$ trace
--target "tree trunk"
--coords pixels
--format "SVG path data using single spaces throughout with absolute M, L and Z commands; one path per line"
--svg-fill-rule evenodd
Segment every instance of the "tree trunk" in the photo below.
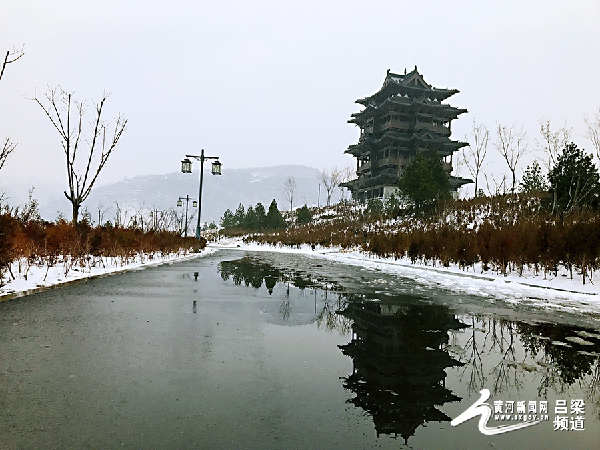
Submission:
M 72 223 L 74 226 L 77 225 L 78 221 L 78 217 L 80 205 L 78 202 L 74 201 L 72 203 Z

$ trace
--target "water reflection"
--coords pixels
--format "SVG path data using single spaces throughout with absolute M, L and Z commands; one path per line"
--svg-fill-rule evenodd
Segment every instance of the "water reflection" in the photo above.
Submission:
M 372 418 L 377 435 L 401 436 L 405 442 L 428 422 L 447 422 L 452 419 L 443 411 L 450 404 L 461 400 L 461 396 L 472 398 L 483 388 L 490 389 L 494 398 L 512 398 L 522 395 L 536 395 L 541 400 L 560 396 L 585 395 L 589 417 L 600 409 L 600 333 L 592 329 L 559 323 L 560 317 L 553 323 L 529 323 L 525 314 L 522 320 L 509 320 L 492 311 L 478 315 L 459 313 L 434 301 L 383 290 L 377 291 L 370 284 L 368 292 L 350 292 L 345 287 L 323 278 L 320 268 L 313 267 L 313 272 L 276 267 L 257 258 L 246 257 L 233 261 L 224 261 L 218 264 L 222 279 L 260 289 L 264 284 L 270 296 L 279 282 L 282 290 L 278 305 L 279 316 L 285 321 L 294 312 L 290 286 L 311 294 L 298 296 L 298 309 L 315 300 L 312 321 L 317 327 L 351 336 L 348 343 L 339 346 L 340 351 L 352 360 L 353 371 L 342 380 L 343 386 L 354 396 L 347 401 L 367 412 Z
M 600 334 L 593 330 L 560 324 L 541 323 L 537 324 L 499 319 L 491 317 L 470 317 L 471 322 L 468 340 L 450 349 L 466 363 L 462 375 L 466 374 L 469 392 L 477 392 L 484 387 L 489 387 L 493 395 L 520 390 L 527 378 L 534 378 L 538 397 L 546 399 L 551 391 L 558 393 L 568 392 L 572 387 L 582 387 L 589 400 L 600 406 L 600 364 L 599 360 L 600 348 Z
M 319 325 L 323 325 L 329 329 L 338 328 L 348 330 L 349 326 L 344 327 L 343 322 L 335 312 L 339 307 L 341 297 L 338 286 L 334 283 L 325 281 L 319 276 L 312 276 L 296 270 L 290 269 L 277 268 L 272 265 L 250 257 L 246 257 L 230 261 L 223 261 L 218 264 L 218 270 L 223 280 L 231 280 L 237 285 L 245 284 L 259 290 L 264 285 L 271 296 L 278 283 L 283 287 L 282 294 L 278 299 L 278 315 L 284 322 L 289 320 L 294 310 L 294 299 L 291 293 L 291 287 L 299 290 L 298 297 L 304 301 L 314 296 L 314 308 L 315 320 Z M 300 305 L 301 309 L 297 309 L 297 313 L 303 312 L 307 315 L 305 305 Z M 307 295 L 304 291 L 309 291 L 312 295 Z
M 311 286 L 317 281 L 303 277 L 303 275 L 292 270 L 280 270 L 267 263 L 263 263 L 249 257 L 245 257 L 240 259 L 231 261 L 223 261 L 218 264 L 218 269 L 223 280 L 227 280 L 231 277 L 236 285 L 241 285 L 242 281 L 247 286 L 251 286 L 258 289 L 264 284 L 270 295 L 278 282 L 285 282 L 301 289 Z
M 352 320 L 352 339 L 348 344 L 339 346 L 342 352 L 353 360 L 353 373 L 344 379 L 344 387 L 357 395 L 348 401 L 372 415 L 377 435 L 386 434 L 401 435 L 406 443 L 418 427 L 430 421 L 448 421 L 452 419 L 437 408 L 445 403 L 461 400 L 445 387 L 446 368 L 463 365 L 458 360 L 451 357 L 445 348 L 448 343 L 450 330 L 456 330 L 466 327 L 447 308 L 427 305 L 407 305 L 359 300 L 351 299 L 339 314 Z

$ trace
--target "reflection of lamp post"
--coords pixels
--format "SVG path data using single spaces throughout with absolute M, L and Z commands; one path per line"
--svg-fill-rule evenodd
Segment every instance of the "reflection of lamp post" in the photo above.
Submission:
M 202 195 L 203 173 L 203 165 L 205 160 L 210 159 L 216 160 L 212 164 L 212 168 L 211 173 L 214 175 L 221 175 L 221 168 L 222 164 L 218 161 L 218 157 L 210 157 L 204 155 L 204 149 L 202 149 L 200 156 L 192 155 L 186 155 L 186 159 L 182 160 L 182 173 L 192 173 L 192 163 L 188 158 L 194 158 L 200 162 L 200 181 L 199 186 L 198 209 L 198 215 L 196 231 L 196 238 L 200 240 L 201 234 L 201 201 Z
M 197 201 L 189 197 L 189 195 L 186 195 L 186 197 L 179 197 L 177 204 L 178 207 L 182 207 L 183 203 L 181 202 L 184 200 L 186 201 L 185 218 L 185 222 L 184 237 L 187 237 L 188 223 L 188 204 L 190 200 L 193 200 L 193 207 L 197 207 Z

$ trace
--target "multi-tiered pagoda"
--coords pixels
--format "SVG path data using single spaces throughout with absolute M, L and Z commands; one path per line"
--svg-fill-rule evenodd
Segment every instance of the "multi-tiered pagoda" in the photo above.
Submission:
M 415 70 L 403 75 L 392 73 L 388 70 L 385 80 L 381 89 L 374 95 L 355 101 L 365 107 L 362 111 L 353 114 L 348 122 L 358 125 L 361 131 L 358 143 L 351 145 L 345 152 L 357 158 L 357 178 L 341 185 L 351 190 L 354 199 L 363 200 L 378 197 L 388 197 L 396 192 L 399 178 L 403 170 L 418 153 L 435 151 L 442 159 L 449 175 L 452 170 L 452 154 L 468 143 L 450 140 L 451 128 L 451 121 L 468 110 L 454 107 L 442 102 L 459 91 L 455 89 L 443 89 L 435 88 L 425 82 L 415 65 Z M 472 181 L 466 179 L 450 176 L 451 186 L 455 189 Z

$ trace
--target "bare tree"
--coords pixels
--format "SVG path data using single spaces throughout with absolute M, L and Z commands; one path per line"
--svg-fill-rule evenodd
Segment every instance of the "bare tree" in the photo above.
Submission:
M 466 138 L 469 143 L 469 146 L 465 148 L 463 155 L 463 161 L 469 172 L 475 181 L 475 195 L 477 198 L 479 192 L 478 185 L 478 179 L 487 151 L 487 147 L 489 140 L 489 131 L 484 124 L 477 124 L 474 118 L 471 133 L 471 141 L 467 136 Z
M 47 115 L 53 125 L 59 133 L 62 140 L 61 144 L 65 153 L 69 190 L 64 192 L 65 196 L 72 203 L 72 218 L 73 224 L 77 223 L 80 206 L 88 197 L 94 184 L 112 152 L 117 145 L 126 127 L 127 121 L 120 113 L 115 120 L 114 129 L 111 134 L 109 129 L 110 125 L 102 119 L 104 105 L 110 94 L 104 93 L 102 100 L 94 105 L 94 114 L 93 119 L 90 123 L 90 134 L 88 139 L 84 137 L 83 122 L 86 111 L 85 102 L 80 102 L 74 99 L 72 93 L 68 93 L 59 86 L 55 88 L 50 88 L 45 94 L 46 101 L 42 101 L 38 97 L 33 98 Z M 75 166 L 81 151 L 82 139 L 88 145 L 81 167 L 85 167 L 82 172 Z
M 17 145 L 16 143 L 11 142 L 10 138 L 7 137 L 2 145 L 0 149 L 0 168 L 1 170 L 6 161 L 12 152 L 13 152 Z
M 296 182 L 295 182 L 294 178 L 290 176 L 285 182 L 284 187 L 284 194 L 286 201 L 290 203 L 290 212 L 292 212 L 293 208 L 293 203 L 295 196 L 297 188 Z
M 109 207 L 104 207 L 101 201 L 99 201 L 98 204 L 98 226 L 102 226 L 103 225 L 104 217 L 105 213 L 111 208 Z
M 503 175 L 500 181 L 496 180 L 493 174 L 490 174 L 490 177 L 493 183 L 493 187 L 490 186 L 490 182 L 488 178 L 487 174 L 484 173 L 484 177 L 486 182 L 487 189 L 490 197 L 498 196 L 502 195 L 506 193 L 506 175 Z
M 355 178 L 356 174 L 356 172 L 354 168 L 350 166 L 345 166 L 340 172 L 340 184 L 342 183 L 346 183 Z M 342 196 L 344 200 L 345 198 L 344 191 L 342 189 Z
M 342 173 L 335 165 L 334 167 L 328 170 L 324 169 L 322 173 L 320 174 L 319 179 L 324 186 L 327 194 L 327 206 L 330 206 L 331 198 L 336 188 L 338 188 L 341 181 Z
M 552 131 L 550 118 L 543 118 L 539 120 L 540 128 L 540 133 L 542 137 L 542 142 L 538 141 L 538 146 L 542 151 L 548 155 L 548 159 L 547 168 L 549 169 L 556 165 L 557 160 L 560 153 L 571 140 L 571 128 L 567 127 L 566 120 L 564 126 L 554 131 Z
M 600 106 L 598 110 L 591 119 L 585 116 L 584 117 L 584 121 L 586 125 L 587 129 L 587 136 L 590 140 L 595 149 L 597 158 L 600 160 Z
M 3 167 L 10 154 L 14 151 L 17 145 L 18 144 L 14 143 L 7 137 L 1 145 L 0 148 L 0 169 Z M 0 81 L 4 74 L 5 69 L 7 65 L 14 62 L 20 58 L 24 55 L 23 48 L 19 51 L 13 49 L 13 51 L 8 51 L 6 52 L 4 60 L 0 69 Z
M 4 72 L 5 69 L 7 65 L 14 62 L 23 56 L 24 54 L 23 47 L 22 49 L 17 51 L 13 47 L 13 51 L 7 51 L 5 55 L 5 57 L 0 70 L 0 80 L 2 79 Z
M 522 126 L 518 131 L 514 125 L 508 127 L 497 123 L 497 140 L 493 143 L 505 160 L 512 175 L 512 182 L 511 193 L 515 193 L 516 183 L 516 171 L 519 161 L 527 152 L 528 145 L 527 142 L 527 135 Z

